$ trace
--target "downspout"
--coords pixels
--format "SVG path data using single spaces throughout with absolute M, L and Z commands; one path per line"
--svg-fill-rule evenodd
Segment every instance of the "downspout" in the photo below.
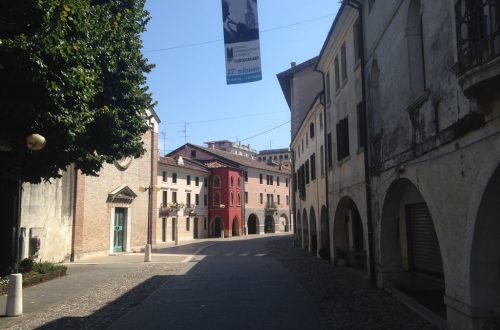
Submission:
M 241 194 L 240 195 L 241 218 L 241 219 L 243 227 L 243 231 L 242 236 L 247 236 L 247 231 L 248 231 L 246 223 L 245 212 L 246 208 L 245 189 L 245 170 L 241 169 L 242 187 L 240 187 Z
M 76 232 L 76 221 L 77 205 L 78 177 L 78 170 L 75 165 L 71 165 L 74 166 L 73 171 L 74 175 L 73 196 L 72 224 L 71 250 L 70 259 L 71 262 L 75 262 L 75 257 L 76 251 L 75 253 L 75 248 L 76 240 L 75 242 Z
M 295 182 L 295 155 L 294 150 L 290 144 L 290 152 L 292 159 L 292 171 L 290 179 L 291 185 L 289 185 L 289 191 L 292 193 L 289 193 L 292 211 L 293 213 L 293 218 L 292 216 L 293 222 L 293 233 L 294 238 L 293 242 L 295 247 L 297 246 L 297 237 L 296 222 L 297 220 L 295 216 L 296 216 L 296 207 L 295 203 L 296 193 L 296 186 L 297 182 Z
M 365 131 L 364 144 L 365 151 L 364 154 L 365 178 L 365 186 L 367 209 L 367 218 L 368 240 L 369 250 L 370 282 L 372 286 L 376 286 L 376 281 L 377 283 L 375 268 L 374 246 L 373 231 L 372 208 L 370 186 L 369 155 L 369 126 L 366 108 L 366 84 L 365 69 L 364 30 L 363 19 L 362 4 L 356 0 L 347 0 L 347 5 L 352 8 L 358 11 L 359 33 L 359 39 L 362 85 L 362 93 Z
M 323 160 L 323 164 L 325 171 L 325 191 L 327 214 L 330 214 L 329 196 L 328 185 L 328 173 L 329 169 L 328 164 L 328 152 L 331 152 L 328 148 L 327 133 L 327 115 L 326 117 L 327 109 L 327 104 L 326 99 L 327 101 L 326 90 L 326 76 L 324 72 L 320 70 L 315 67 L 315 71 L 320 73 L 322 75 L 323 89 L 323 98 L 322 102 L 323 106 L 323 123 L 324 123 L 323 127 L 324 141 Z M 327 228 L 328 236 L 330 238 L 330 220 L 328 216 Z M 331 263 L 332 250 L 329 254 L 329 262 Z M 320 209 L 320 225 L 321 223 L 321 211 Z M 329 245 L 331 243 L 329 239 Z M 320 100 L 321 103 L 321 97 Z

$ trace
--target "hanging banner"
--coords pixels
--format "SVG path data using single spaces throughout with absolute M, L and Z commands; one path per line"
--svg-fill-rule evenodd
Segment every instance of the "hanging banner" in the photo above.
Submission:
M 226 74 L 227 84 L 236 84 L 257 81 L 262 79 L 260 53 L 260 49 L 257 8 L 257 0 L 222 0 L 223 25 L 226 66 Z

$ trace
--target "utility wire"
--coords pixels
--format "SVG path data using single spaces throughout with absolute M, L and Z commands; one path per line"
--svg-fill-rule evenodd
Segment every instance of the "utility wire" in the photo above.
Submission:
M 225 117 L 213 119 L 209 119 L 200 121 L 191 121 L 188 123 L 193 124 L 199 124 L 213 122 L 217 122 L 225 120 L 229 120 L 238 119 L 257 116 L 273 114 L 281 113 L 285 113 L 287 111 L 277 111 L 275 112 L 266 112 L 250 114 L 243 115 L 239 116 Z M 175 125 L 182 124 L 185 122 L 168 122 L 163 124 L 164 125 Z
M 224 40 L 222 39 L 216 39 L 200 42 L 186 44 L 163 48 L 145 50 L 144 53 L 162 52 L 167 51 L 185 48 L 193 47 L 207 44 L 216 43 Z M 267 29 L 261 30 L 260 33 L 265 33 L 283 29 L 299 25 L 305 24 L 337 15 L 335 14 L 330 14 L 314 18 L 285 25 Z
M 265 134 L 269 132 L 285 125 L 291 122 L 292 121 L 288 121 L 286 122 L 281 124 L 265 131 L 252 136 L 241 140 L 238 142 L 242 142 L 259 136 Z

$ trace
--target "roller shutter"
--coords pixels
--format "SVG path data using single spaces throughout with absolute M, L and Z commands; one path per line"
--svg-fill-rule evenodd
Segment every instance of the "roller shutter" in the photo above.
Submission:
M 443 266 L 437 237 L 429 211 L 425 203 L 418 203 L 406 205 L 406 212 L 408 223 L 409 237 L 409 253 L 411 266 L 413 270 L 442 278 L 443 276 Z

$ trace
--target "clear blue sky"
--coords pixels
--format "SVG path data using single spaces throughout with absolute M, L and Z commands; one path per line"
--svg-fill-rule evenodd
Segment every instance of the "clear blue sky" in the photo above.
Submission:
M 148 84 L 158 105 L 155 109 L 161 119 L 160 132 L 165 134 L 167 152 L 184 144 L 184 123 L 186 123 L 188 142 L 201 145 L 210 140 L 242 140 L 284 123 L 290 120 L 290 112 L 275 75 L 289 68 L 292 61 L 299 63 L 318 55 L 340 4 L 335 0 L 258 0 L 258 9 L 263 79 L 258 82 L 236 85 L 226 85 L 222 24 L 221 0 L 148 0 L 146 6 L 152 17 L 146 32 L 143 36 L 144 45 L 143 52 L 150 62 L 156 64 L 156 68 L 148 75 Z M 290 141 L 290 123 L 260 136 L 241 142 L 258 150 L 289 147 Z M 164 140 L 161 133 L 159 139 L 160 152 L 164 150 Z M 181 47 L 190 44 L 200 44 L 192 47 Z

